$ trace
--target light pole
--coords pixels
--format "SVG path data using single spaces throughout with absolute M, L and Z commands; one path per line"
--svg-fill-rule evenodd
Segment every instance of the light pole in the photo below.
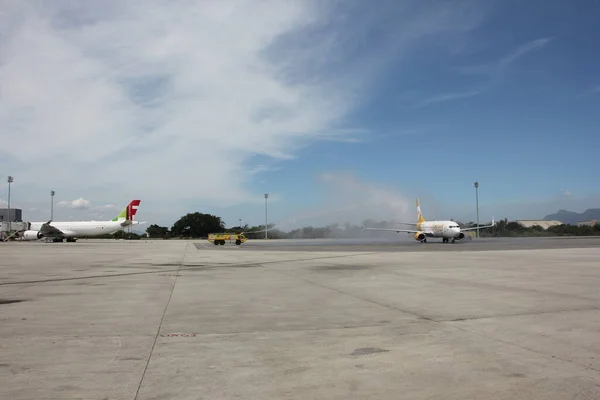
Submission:
M 476 219 L 477 227 L 477 238 L 479 238 L 479 216 L 478 197 L 478 189 L 479 185 L 478 181 L 474 181 L 474 186 L 476 190 L 476 215 L 477 221 Z
M 239 218 L 239 226 L 241 230 L 242 228 L 242 220 L 243 219 Z
M 14 180 L 14 178 L 13 177 L 9 175 L 8 178 L 7 183 L 8 181 L 8 212 L 9 226 L 8 230 L 10 236 L 12 225 L 12 221 L 10 208 L 11 194 L 11 184 Z
M 55 193 L 55 192 L 53 189 L 51 192 L 51 216 L 50 220 L 53 221 L 53 200 Z
M 268 222 L 267 203 L 268 195 L 266 192 L 264 196 L 265 198 L 265 239 L 269 238 L 268 237 Z

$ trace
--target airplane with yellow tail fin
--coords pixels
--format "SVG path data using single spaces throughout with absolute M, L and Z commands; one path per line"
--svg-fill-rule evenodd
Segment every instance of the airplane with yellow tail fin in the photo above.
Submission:
M 462 228 L 454 221 L 445 220 L 435 221 L 426 221 L 422 214 L 418 198 L 416 199 L 417 219 L 417 223 L 407 223 L 401 222 L 400 224 L 416 226 L 416 229 L 411 230 L 384 228 L 370 228 L 364 227 L 363 230 L 389 231 L 410 233 L 414 234 L 414 239 L 423 243 L 427 242 L 427 238 L 441 238 L 444 243 L 452 242 L 453 244 L 457 240 L 462 240 L 467 235 L 463 232 L 492 227 L 496 225 L 493 217 L 491 225 L 467 228 Z

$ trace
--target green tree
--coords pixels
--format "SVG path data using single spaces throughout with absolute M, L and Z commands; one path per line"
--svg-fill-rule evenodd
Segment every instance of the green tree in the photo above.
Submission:
M 140 235 L 134 232 L 128 232 L 124 230 L 120 230 L 108 236 L 111 238 L 116 239 L 134 240 L 138 240 L 142 238 Z
M 211 214 L 206 214 L 198 212 L 193 213 L 189 213 L 182 217 L 172 226 L 171 230 L 172 236 L 185 237 L 206 237 L 210 233 L 219 233 L 225 231 L 225 225 L 221 218 Z
M 151 224 L 146 230 L 146 232 L 149 238 L 161 238 L 165 239 L 169 237 L 170 231 L 169 233 L 169 228 L 157 225 L 158 224 Z

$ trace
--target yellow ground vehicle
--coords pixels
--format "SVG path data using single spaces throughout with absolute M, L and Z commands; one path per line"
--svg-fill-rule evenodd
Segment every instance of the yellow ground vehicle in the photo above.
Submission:
M 238 234 L 226 233 L 212 233 L 208 235 L 208 241 L 213 243 L 215 245 L 224 245 L 226 241 L 235 242 L 236 245 L 240 245 L 248 240 L 243 233 Z

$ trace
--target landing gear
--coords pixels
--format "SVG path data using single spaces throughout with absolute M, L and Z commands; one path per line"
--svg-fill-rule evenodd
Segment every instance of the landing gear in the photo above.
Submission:
M 241 246 L 241 240 L 239 239 L 237 239 L 235 243 L 235 244 L 239 246 L 240 244 Z
M 420 242 L 422 243 L 426 243 L 427 241 L 427 239 L 425 238 Z
M 443 243 L 448 243 L 450 242 L 450 238 L 448 238 L 444 237 L 443 239 Z M 455 243 L 455 238 L 452 238 L 451 243 Z
M 66 239 L 66 242 L 76 242 L 77 238 L 71 237 L 65 237 L 67 238 L 61 237 L 48 237 L 50 238 L 45 238 L 46 242 L 50 242 L 61 243 L 65 241 Z

